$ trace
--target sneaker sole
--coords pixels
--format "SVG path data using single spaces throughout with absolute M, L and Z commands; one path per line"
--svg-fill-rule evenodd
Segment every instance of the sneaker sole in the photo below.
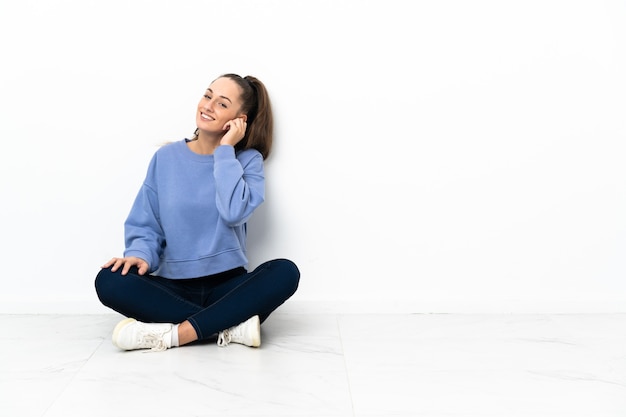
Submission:
M 116 346 L 121 348 L 117 343 L 118 337 L 120 332 L 122 328 L 131 323 L 136 322 L 136 320 L 132 318 L 128 318 L 119 322 L 116 326 L 113 331 L 112 339 L 112 343 Z

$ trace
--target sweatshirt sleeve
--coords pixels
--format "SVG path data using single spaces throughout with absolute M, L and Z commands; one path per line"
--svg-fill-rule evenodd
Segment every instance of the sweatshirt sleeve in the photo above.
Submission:
M 165 243 L 164 234 L 159 221 L 159 215 L 158 194 L 155 186 L 151 180 L 155 177 L 156 161 L 156 155 L 149 165 L 147 176 L 137 195 L 133 205 L 124 225 L 125 231 L 125 242 L 126 248 L 124 252 L 124 256 L 134 256 L 145 260 L 149 265 L 149 273 L 157 269 L 162 251 Z
M 232 227 L 245 223 L 259 205 L 263 203 L 265 191 L 265 183 L 263 161 L 262 155 L 257 151 L 251 149 L 242 151 L 237 156 L 233 146 L 223 145 L 217 148 L 214 153 L 215 161 L 214 174 L 216 186 L 216 202 L 219 213 L 223 220 Z

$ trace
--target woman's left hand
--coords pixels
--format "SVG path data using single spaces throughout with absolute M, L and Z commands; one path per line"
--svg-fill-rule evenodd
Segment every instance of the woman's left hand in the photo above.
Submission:
M 229 145 L 234 146 L 244 138 L 247 126 L 247 124 L 243 117 L 239 117 L 229 121 L 224 125 L 223 129 L 227 131 L 225 135 L 222 138 L 220 142 L 221 145 Z

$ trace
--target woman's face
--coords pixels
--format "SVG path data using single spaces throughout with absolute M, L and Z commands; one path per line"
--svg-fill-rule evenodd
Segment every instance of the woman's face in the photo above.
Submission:
M 227 122 L 240 116 L 241 101 L 240 100 L 241 91 L 238 85 L 232 80 L 228 78 L 218 78 L 208 88 L 198 104 L 196 119 L 197 127 L 201 130 L 211 133 L 224 133 L 224 127 Z

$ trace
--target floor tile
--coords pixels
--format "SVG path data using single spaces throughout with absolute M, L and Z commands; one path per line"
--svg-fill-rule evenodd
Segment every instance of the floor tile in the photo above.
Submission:
M 76 375 L 102 344 L 109 330 L 118 317 L 112 316 L 0 315 L 0 328 L 4 329 L 0 337 L 0 391 L 2 398 L 0 406 L 0 415 L 13 417 L 26 416 L 42 416 L 64 390 L 71 385 Z
M 263 344 L 258 350 L 234 344 L 221 348 L 214 343 L 202 343 L 162 352 L 149 352 L 143 351 L 121 352 L 109 343 L 103 344 L 46 413 L 45 417 L 74 415 L 89 416 L 133 415 L 170 416 L 174 413 L 186 416 L 320 416 L 351 416 L 351 407 L 345 367 L 335 318 L 331 316 L 301 316 L 283 317 L 276 315 L 263 324 Z
M 622 330 L 626 328 L 626 316 L 550 316 L 530 315 L 518 316 L 496 315 L 352 315 L 339 318 L 355 416 L 562 416 L 621 416 L 626 410 L 626 339 Z

